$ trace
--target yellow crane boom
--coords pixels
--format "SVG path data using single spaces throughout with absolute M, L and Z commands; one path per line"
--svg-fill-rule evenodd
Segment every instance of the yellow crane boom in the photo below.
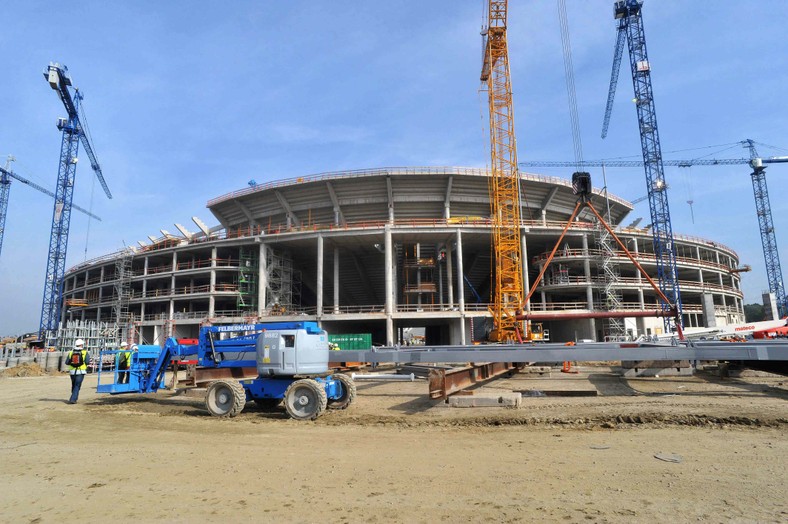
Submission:
M 490 336 L 491 341 L 505 341 L 527 338 L 527 333 L 521 333 L 521 323 L 514 318 L 521 311 L 524 295 L 522 268 L 522 251 L 520 239 L 520 195 L 511 83 L 506 32 L 508 4 L 507 0 L 488 0 L 488 24 L 483 34 L 485 41 L 485 50 L 480 81 L 487 83 L 489 106 L 491 157 L 490 197 L 493 234 L 494 268 L 494 293 L 492 311 L 494 326 Z

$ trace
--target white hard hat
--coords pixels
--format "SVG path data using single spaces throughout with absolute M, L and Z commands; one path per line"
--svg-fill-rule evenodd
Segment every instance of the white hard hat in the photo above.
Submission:
M 131 349 L 135 351 L 139 350 L 138 349 L 138 345 L 136 344 L 132 344 Z
M 84 347 L 84 340 L 82 339 L 77 339 L 74 344 L 75 348 L 80 348 Z
M 120 343 L 120 347 L 123 348 L 124 348 L 128 346 L 127 342 L 124 341 Z

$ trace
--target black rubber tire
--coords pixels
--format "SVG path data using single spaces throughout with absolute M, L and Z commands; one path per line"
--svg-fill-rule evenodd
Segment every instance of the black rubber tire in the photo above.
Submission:
M 223 418 L 229 418 L 237 416 L 244 408 L 246 401 L 246 393 L 243 387 L 238 381 L 232 380 L 218 380 L 210 384 L 207 390 L 205 398 L 205 404 L 207 409 L 212 416 Z
M 356 386 L 353 380 L 348 376 L 344 374 L 335 374 L 330 377 L 339 380 L 342 386 L 343 392 L 342 396 L 338 399 L 328 399 L 328 409 L 338 409 L 336 410 L 346 409 L 354 400 L 356 396 Z
M 287 389 L 284 398 L 285 409 L 290 417 L 297 420 L 314 420 L 326 409 L 327 399 L 324 387 L 316 381 L 311 379 L 303 379 L 294 381 Z
M 278 398 L 263 398 L 259 399 L 253 399 L 255 404 L 260 408 L 264 410 L 271 410 L 277 407 L 282 403 L 282 399 Z

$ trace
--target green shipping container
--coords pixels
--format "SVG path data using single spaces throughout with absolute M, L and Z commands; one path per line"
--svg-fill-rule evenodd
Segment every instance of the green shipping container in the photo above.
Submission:
M 328 337 L 329 342 L 337 344 L 341 350 L 367 350 L 372 348 L 371 334 L 367 333 L 365 334 L 337 334 L 335 335 L 329 334 Z

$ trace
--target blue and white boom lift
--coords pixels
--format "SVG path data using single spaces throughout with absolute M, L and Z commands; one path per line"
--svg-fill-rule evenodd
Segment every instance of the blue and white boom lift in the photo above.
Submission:
M 114 394 L 131 393 L 151 393 L 163 388 L 165 371 L 175 359 L 196 357 L 197 365 L 204 368 L 242 368 L 257 367 L 258 378 L 241 380 L 223 379 L 212 382 L 206 391 L 205 404 L 210 414 L 219 417 L 235 417 L 242 411 L 247 401 L 253 401 L 263 408 L 274 408 L 284 401 L 286 411 L 292 418 L 302 420 L 316 419 L 327 408 L 344 409 L 353 402 L 357 391 L 353 382 L 346 374 L 330 374 L 328 336 L 315 322 L 278 322 L 246 325 L 210 326 L 201 328 L 197 345 L 181 345 L 173 338 L 168 338 L 163 348 L 141 344 L 132 354 L 128 383 L 118 383 L 123 370 L 119 370 L 115 364 L 120 351 L 114 350 L 100 352 L 100 362 L 109 361 L 112 382 L 102 383 L 102 375 L 108 374 L 99 367 L 98 392 Z M 229 338 L 221 338 L 225 335 L 236 335 Z

